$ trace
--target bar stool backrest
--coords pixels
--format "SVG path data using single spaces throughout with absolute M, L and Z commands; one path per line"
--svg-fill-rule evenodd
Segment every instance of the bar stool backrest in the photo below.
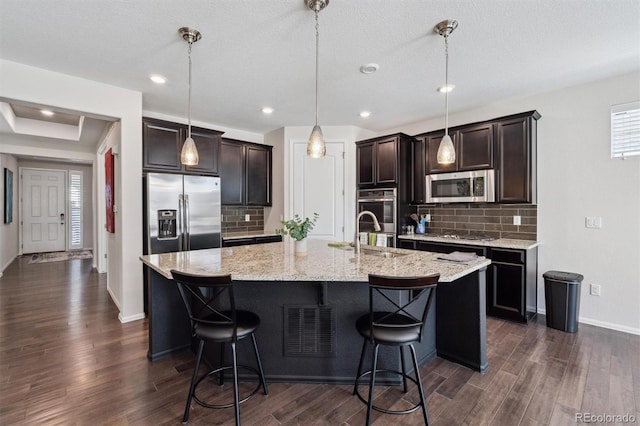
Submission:
M 398 277 L 369 274 L 369 292 L 370 340 L 373 344 L 375 337 L 375 330 L 386 330 L 400 333 L 406 331 L 419 329 L 417 341 L 421 341 L 425 324 L 434 296 L 440 275 L 436 274 L 418 277 Z
M 233 328 L 232 341 L 237 341 L 237 324 L 235 302 L 231 275 L 199 275 L 182 272 L 175 270 L 171 270 L 172 275 L 175 280 L 191 321 L 192 331 L 194 337 L 197 326 L 229 328 Z

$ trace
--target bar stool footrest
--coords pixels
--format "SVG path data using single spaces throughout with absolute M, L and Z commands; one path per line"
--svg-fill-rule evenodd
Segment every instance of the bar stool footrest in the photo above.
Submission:
M 408 409 L 404 410 L 389 410 L 372 404 L 372 408 L 377 411 L 387 414 L 399 415 L 412 413 L 422 407 L 420 404 L 417 404 L 412 407 Z M 360 394 L 359 387 L 360 380 L 365 376 L 371 374 L 371 369 L 361 374 L 356 380 L 355 389 L 356 387 L 356 394 L 361 401 L 368 406 L 369 401 Z M 399 371 L 386 369 L 380 369 L 376 371 L 376 375 L 381 372 L 388 373 L 393 373 L 404 377 L 412 382 L 418 387 L 418 383 L 415 378 L 412 377 Z
M 193 399 L 200 405 L 204 407 L 217 409 L 234 407 L 234 402 L 223 404 L 209 404 L 199 399 L 196 394 L 199 384 L 206 378 L 225 371 L 233 369 L 233 366 L 224 366 L 213 370 L 212 370 L 198 379 L 194 388 Z M 241 404 L 252 398 L 259 390 L 263 385 L 258 370 L 254 367 L 243 365 L 237 365 L 238 370 L 242 369 L 251 371 L 257 375 L 258 379 L 257 385 L 250 394 L 245 397 L 240 399 L 238 403 Z

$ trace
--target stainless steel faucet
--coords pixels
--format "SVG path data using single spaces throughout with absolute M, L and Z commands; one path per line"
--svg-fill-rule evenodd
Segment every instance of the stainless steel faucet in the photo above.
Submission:
M 381 228 L 377 218 L 372 211 L 365 210 L 359 213 L 356 220 L 356 224 L 355 247 L 355 253 L 360 253 L 361 245 L 359 237 L 360 231 L 360 220 L 362 216 L 367 215 L 372 216 L 374 223 L 374 230 L 378 232 L 381 231 Z

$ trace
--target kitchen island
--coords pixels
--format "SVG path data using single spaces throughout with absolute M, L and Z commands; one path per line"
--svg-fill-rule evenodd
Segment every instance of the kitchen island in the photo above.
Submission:
M 272 381 L 295 381 L 337 383 L 348 383 L 353 380 L 363 339 L 355 331 L 355 320 L 368 310 L 368 274 L 399 276 L 419 276 L 440 273 L 440 280 L 436 293 L 436 303 L 429 316 L 423 340 L 416 348 L 421 363 L 437 355 L 482 372 L 488 368 L 486 354 L 486 320 L 485 273 L 490 261 L 482 257 L 466 265 L 438 260 L 439 254 L 400 249 L 367 247 L 358 255 L 349 247 L 329 247 L 326 241 L 308 240 L 308 257 L 294 256 L 293 241 L 288 239 L 277 243 L 149 255 L 140 258 L 149 269 L 149 357 L 152 361 L 191 344 L 190 325 L 176 285 L 171 279 L 170 269 L 199 274 L 231 274 L 236 285 L 234 289 L 238 307 L 256 312 L 261 317 L 261 326 L 256 333 L 267 378 Z M 394 369 L 399 362 L 398 350 L 383 354 L 383 364 Z M 240 350 L 240 362 L 252 364 L 251 351 Z M 209 350 L 207 356 L 214 364 L 218 350 Z

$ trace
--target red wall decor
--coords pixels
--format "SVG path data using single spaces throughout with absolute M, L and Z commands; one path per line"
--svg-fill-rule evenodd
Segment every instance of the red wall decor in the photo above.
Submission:
M 113 207 L 115 199 L 114 186 L 114 157 L 111 148 L 105 154 L 105 185 L 106 207 L 106 230 L 111 233 L 115 233 L 115 223 Z

